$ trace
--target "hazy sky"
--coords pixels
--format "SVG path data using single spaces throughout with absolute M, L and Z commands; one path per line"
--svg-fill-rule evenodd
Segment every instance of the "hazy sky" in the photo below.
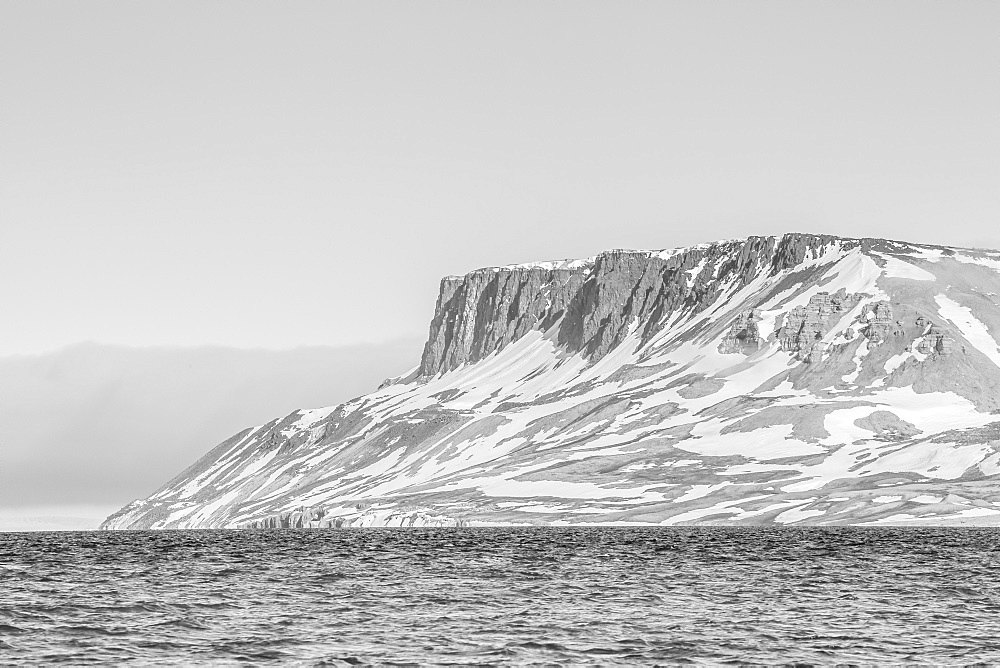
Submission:
M 1000 3 L 996 2 L 371 2 L 32 2 L 0 3 L 0 355 L 52 350 L 83 340 L 132 345 L 166 344 L 285 348 L 303 344 L 341 344 L 425 336 L 441 276 L 491 264 L 591 255 L 611 247 L 661 248 L 735 236 L 803 231 L 1000 247 Z
M 214 347 L 182 348 L 129 348 L 92 344 L 76 345 L 53 354 L 0 358 L 0 531 L 24 528 L 95 528 L 99 521 L 131 500 L 148 495 L 196 461 L 218 443 L 241 430 L 286 415 L 295 409 L 331 405 L 373 391 L 383 379 L 403 373 L 419 359 L 422 341 L 417 339 L 337 348 L 304 348 L 288 351 L 238 350 Z

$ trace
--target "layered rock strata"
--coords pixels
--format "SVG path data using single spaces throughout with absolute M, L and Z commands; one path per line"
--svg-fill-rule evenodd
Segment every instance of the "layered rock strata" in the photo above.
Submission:
M 657 334 L 669 316 L 678 312 L 696 314 L 715 304 L 724 286 L 745 286 L 762 273 L 775 274 L 820 256 L 833 237 L 789 233 L 783 237 L 759 237 L 668 251 L 608 251 L 588 260 L 571 263 L 571 268 L 549 268 L 553 262 L 481 269 L 462 276 L 443 278 L 420 368 L 422 377 L 443 373 L 467 363 L 475 363 L 523 336 L 527 331 L 556 329 L 556 340 L 570 352 L 583 354 L 591 361 L 598 360 L 623 341 L 633 320 L 646 323 L 641 336 L 645 342 Z M 849 240 L 848 245 L 860 245 L 862 241 Z

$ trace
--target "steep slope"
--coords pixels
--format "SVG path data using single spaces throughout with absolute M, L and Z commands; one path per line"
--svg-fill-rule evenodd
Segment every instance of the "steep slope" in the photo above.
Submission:
M 656 252 L 610 251 L 587 260 L 487 268 L 443 280 L 423 357 L 415 371 L 341 406 L 302 411 L 235 435 L 148 498 L 131 503 L 106 521 L 104 528 L 420 525 L 494 523 L 1000 523 L 1000 253 L 791 233 Z

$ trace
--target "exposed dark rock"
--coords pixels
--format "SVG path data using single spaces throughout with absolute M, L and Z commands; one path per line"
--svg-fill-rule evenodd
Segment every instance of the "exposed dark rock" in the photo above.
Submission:
M 736 353 L 750 354 L 757 351 L 762 347 L 763 343 L 760 337 L 757 323 L 760 319 L 760 312 L 756 308 L 739 315 L 726 335 L 719 349 L 723 354 Z
M 869 305 L 861 312 L 860 321 L 867 322 L 862 331 L 869 341 L 869 345 L 877 345 L 889 339 L 899 327 L 894 321 L 892 305 L 884 300 Z
M 573 268 L 550 268 L 546 264 L 480 269 L 461 277 L 448 277 L 443 280 L 420 366 L 420 376 L 432 376 L 481 359 L 506 346 L 533 329 L 543 331 L 555 327 L 556 341 L 572 352 L 582 352 L 593 360 L 600 359 L 624 340 L 633 324 L 643 323 L 640 335 L 643 343 L 659 332 L 667 318 L 678 310 L 698 312 L 714 302 L 725 286 L 743 287 L 762 274 L 770 275 L 796 266 L 807 258 L 815 259 L 838 238 L 825 235 L 788 234 L 780 238 L 758 237 L 691 248 L 673 254 L 622 250 L 609 251 Z M 752 334 L 748 332 L 746 344 L 739 344 L 742 351 L 753 347 Z M 842 240 L 848 246 L 859 242 Z
M 859 294 L 848 294 L 842 289 L 832 295 L 826 292 L 821 292 L 813 295 L 805 306 L 797 306 L 785 315 L 784 323 L 777 333 L 778 342 L 782 349 L 796 354 L 797 359 L 808 362 L 812 361 L 814 353 L 821 353 L 823 349 L 821 341 L 830 328 L 842 318 L 844 313 L 855 307 L 865 295 Z
M 903 420 L 893 413 L 883 410 L 877 410 L 862 418 L 855 420 L 854 424 L 859 427 L 870 430 L 875 433 L 876 437 L 887 440 L 901 441 L 920 434 L 921 430 L 911 423 Z

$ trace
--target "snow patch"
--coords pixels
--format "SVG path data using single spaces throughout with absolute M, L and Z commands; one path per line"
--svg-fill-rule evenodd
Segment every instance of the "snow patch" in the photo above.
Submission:
M 974 316 L 971 309 L 956 302 L 943 294 L 935 296 L 941 316 L 949 320 L 957 326 L 968 342 L 985 355 L 996 365 L 1000 368 L 1000 347 L 985 325 Z
M 798 507 L 794 507 L 781 513 L 775 517 L 775 521 L 782 524 L 788 524 L 797 522 L 808 518 L 826 514 L 826 511 L 818 509 L 802 509 Z
M 900 258 L 895 256 L 880 254 L 878 255 L 887 262 L 883 270 L 883 275 L 888 278 L 895 278 L 922 281 L 936 281 L 935 275 L 930 272 Z

